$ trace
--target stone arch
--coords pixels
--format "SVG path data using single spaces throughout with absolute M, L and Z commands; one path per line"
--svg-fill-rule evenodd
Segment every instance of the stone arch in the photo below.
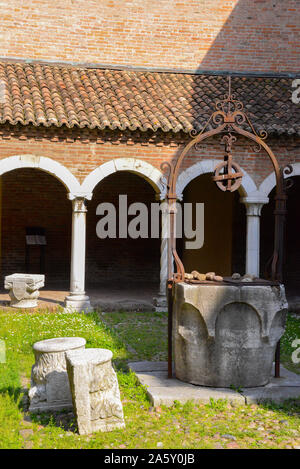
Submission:
M 221 161 L 217 160 L 207 159 L 198 162 L 181 172 L 178 178 L 176 190 L 178 197 L 181 198 L 183 191 L 188 184 L 194 179 L 202 174 L 213 173 L 215 166 Z M 241 185 L 242 191 L 242 195 L 247 196 L 252 193 L 257 191 L 257 187 L 253 180 L 247 172 L 242 168 L 243 175 L 244 174 Z
M 81 192 L 86 193 L 92 193 L 97 184 L 102 180 L 108 176 L 119 171 L 128 171 L 141 176 L 149 182 L 157 194 L 164 194 L 165 188 L 162 182 L 163 176 L 159 170 L 145 161 L 133 158 L 118 158 L 109 161 L 99 166 L 86 177 L 81 186 Z
M 268 196 L 273 189 L 276 185 L 275 173 L 273 172 L 267 176 L 264 180 L 259 187 L 259 192 L 264 196 Z M 300 174 L 300 163 L 298 162 L 299 163 L 294 163 L 290 165 L 293 169 L 292 173 L 288 175 L 284 174 L 285 179 L 286 178 L 294 176 L 299 176 Z
M 29 154 L 24 154 L 22 155 L 17 155 L 8 157 L 0 160 L 0 176 L 8 172 L 16 169 L 25 168 L 35 168 L 46 172 L 52 175 L 58 179 L 65 187 L 70 193 L 74 194 L 80 193 L 80 185 L 76 177 L 64 166 L 51 158 Z

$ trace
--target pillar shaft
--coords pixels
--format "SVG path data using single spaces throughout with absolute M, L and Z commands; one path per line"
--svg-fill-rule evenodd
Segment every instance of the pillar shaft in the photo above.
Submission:
M 90 304 L 89 297 L 85 295 L 85 263 L 86 241 L 86 213 L 87 211 L 84 198 L 73 198 L 72 203 L 73 208 L 72 215 L 72 233 L 71 256 L 70 294 L 66 299 L 66 308 L 71 310 L 80 311 L 85 311 L 90 309 Z
M 161 237 L 161 241 L 160 264 L 160 290 L 159 295 L 166 297 L 166 284 L 168 276 L 168 226 L 167 213 L 164 209 L 162 212 L 162 220 Z
M 260 273 L 260 220 L 261 210 L 264 204 L 268 202 L 268 199 L 251 199 L 250 197 L 242 198 L 242 202 L 246 205 L 247 225 L 246 248 L 246 273 L 254 275 L 259 277 Z

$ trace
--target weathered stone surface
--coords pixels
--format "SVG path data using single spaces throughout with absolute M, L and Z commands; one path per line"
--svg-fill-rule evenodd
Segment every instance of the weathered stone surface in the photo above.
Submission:
M 223 281 L 223 277 L 218 275 L 217 275 L 215 276 L 214 277 L 214 281 L 221 282 Z
M 26 274 L 16 273 L 5 277 L 4 288 L 9 290 L 9 295 L 11 299 L 10 306 L 17 308 L 32 308 L 37 306 L 38 304 L 37 300 L 39 296 L 39 289 L 44 286 L 45 276 L 38 274 Z
M 80 350 L 84 349 L 86 343 L 85 339 L 78 337 L 64 337 L 49 339 L 35 343 L 33 347 L 35 356 L 35 363 L 32 368 L 31 379 L 31 387 L 29 392 L 30 404 L 29 411 L 33 412 L 47 410 L 59 410 L 63 408 L 72 408 L 72 400 L 66 366 L 65 352 L 69 350 Z
M 201 281 L 207 280 L 206 279 L 206 274 L 200 273 L 197 271 L 192 271 L 191 274 L 192 275 L 194 279 Z
M 112 355 L 110 350 L 93 348 L 89 349 L 66 352 L 67 367 L 72 394 L 73 404 L 78 426 L 78 430 L 80 434 L 89 434 L 96 431 L 109 431 L 119 428 L 124 428 L 125 426 L 123 411 L 118 384 L 117 377 L 111 363 Z
M 182 282 L 175 285 L 175 291 L 173 311 L 173 334 L 175 373 L 177 378 L 190 383 L 206 386 L 221 387 L 239 386 L 246 387 L 264 386 L 268 381 L 270 376 L 276 345 L 284 331 L 285 320 L 287 311 L 287 305 L 283 286 L 279 287 L 271 286 L 256 286 L 249 284 L 236 286 L 228 285 L 189 285 Z
M 216 272 L 209 272 L 207 273 L 206 274 L 206 280 L 213 281 L 216 274 L 214 273 Z
M 256 276 L 252 274 L 246 274 L 242 277 L 241 281 L 244 282 L 251 282 L 255 280 L 256 278 L 257 280 L 257 276 Z
M 167 299 L 165 295 L 161 295 L 157 297 L 155 297 L 154 296 L 153 301 L 154 309 L 155 311 L 160 312 L 167 311 Z M 122 305 L 121 310 L 123 307 Z M 149 306 L 148 309 L 149 311 Z M 150 310 L 152 309 L 151 307 Z
M 233 273 L 232 278 L 234 280 L 240 280 L 241 278 L 241 274 L 237 273 Z
M 185 279 L 189 280 L 193 280 L 194 278 L 193 274 L 189 273 L 185 273 Z

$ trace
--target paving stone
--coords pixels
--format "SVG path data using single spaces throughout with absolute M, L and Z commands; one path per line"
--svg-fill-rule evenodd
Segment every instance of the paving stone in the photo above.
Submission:
M 243 388 L 240 393 L 228 388 L 216 388 L 192 385 L 179 380 L 175 378 L 167 379 L 167 362 L 146 362 L 133 362 L 129 363 L 130 369 L 135 372 L 140 383 L 146 387 L 148 395 L 154 407 L 162 405 L 172 406 L 175 400 L 184 403 L 191 400 L 198 403 L 209 403 L 211 399 L 227 399 L 232 405 L 249 404 L 257 404 L 266 401 L 272 401 L 276 403 L 280 403 L 288 399 L 300 397 L 300 376 L 287 370 L 281 365 L 281 378 L 275 378 L 271 377 L 268 385 L 255 388 Z
M 142 371 L 144 372 L 159 371 L 163 371 L 167 370 L 167 362 L 163 361 L 154 362 L 148 361 L 140 361 L 138 362 L 130 362 L 129 365 L 131 367 L 133 371 L 138 372 Z

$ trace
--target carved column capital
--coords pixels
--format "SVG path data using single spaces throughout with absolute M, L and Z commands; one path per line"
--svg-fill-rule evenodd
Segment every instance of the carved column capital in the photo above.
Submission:
M 245 197 L 241 199 L 241 202 L 245 204 L 246 208 L 246 212 L 247 216 L 258 216 L 258 218 L 261 214 L 262 207 L 269 202 L 269 198 L 267 197 L 260 198 L 254 197 Z
M 85 198 L 77 197 L 72 200 L 73 213 L 83 213 L 87 212 L 87 208 L 85 204 L 86 199 Z

